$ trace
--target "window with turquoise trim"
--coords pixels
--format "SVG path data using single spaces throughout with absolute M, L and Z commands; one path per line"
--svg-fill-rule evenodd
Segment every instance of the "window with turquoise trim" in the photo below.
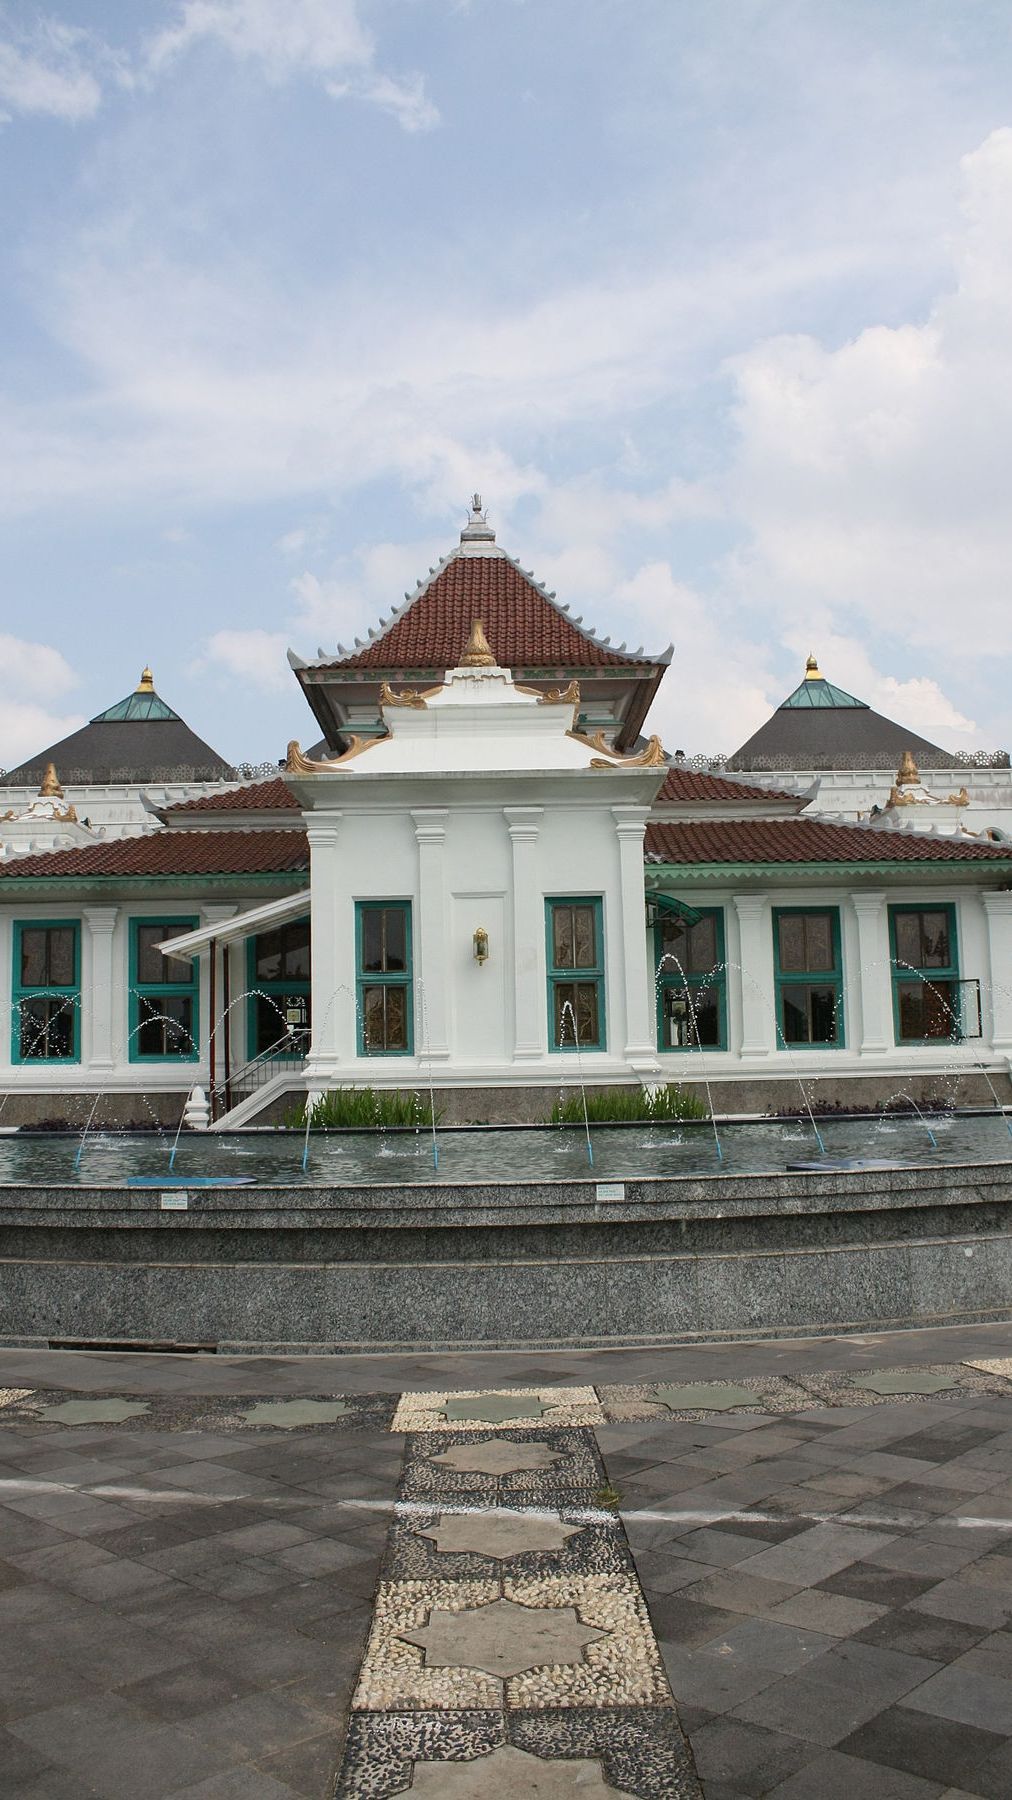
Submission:
M 774 909 L 773 918 L 778 1038 L 784 1046 L 844 1047 L 841 944 L 839 911 L 836 907 L 819 909 L 795 908 Z
M 12 997 L 12 1053 L 14 1061 L 76 1062 L 80 1060 L 80 929 L 78 921 L 49 921 L 15 922 Z
M 194 959 L 163 954 L 157 945 L 197 928 L 197 917 L 167 919 L 133 918 L 130 922 L 130 1020 L 129 1061 L 194 1061 L 198 1059 L 199 963 Z
M 605 1049 L 605 991 L 602 900 L 596 898 L 554 898 L 546 900 L 549 1025 L 552 1048 L 559 1050 Z
M 897 1043 L 933 1042 L 942 1039 L 957 1041 L 962 1037 L 959 1009 L 959 974 L 955 911 L 953 904 L 939 903 L 920 906 L 890 905 L 889 913 L 893 976 L 894 1020 Z
M 662 913 L 654 928 L 655 968 L 657 972 L 657 1024 L 659 1049 L 726 1048 L 726 1022 L 723 909 L 697 909 L 697 923 L 691 923 L 671 913 Z
M 409 901 L 357 902 L 356 910 L 358 1030 L 361 1055 L 405 1055 L 413 1053 L 413 1019 L 411 909 Z
M 273 1050 L 278 1056 L 302 1053 L 308 1046 L 311 1021 L 311 928 L 308 916 L 281 925 L 248 941 L 247 985 L 250 994 L 248 1020 L 249 1056 L 257 1056 Z

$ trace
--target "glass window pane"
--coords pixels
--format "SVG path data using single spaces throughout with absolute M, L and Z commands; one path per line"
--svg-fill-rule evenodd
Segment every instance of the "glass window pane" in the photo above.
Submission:
M 310 924 L 308 920 L 299 920 L 286 927 L 284 933 L 283 980 L 309 980 L 311 971 L 310 954 Z
M 255 942 L 254 968 L 257 981 L 274 981 L 282 978 L 282 964 L 283 950 L 281 932 L 276 930 L 257 935 Z
M 713 968 L 717 959 L 716 934 L 716 921 L 712 916 L 702 918 L 690 931 L 688 935 L 689 962 L 685 966 L 698 973 L 705 973 Z
M 805 954 L 805 928 L 803 915 L 781 915 L 778 921 L 780 968 L 785 973 L 803 973 L 806 967 Z
M 832 1044 L 836 1042 L 837 1031 L 836 1018 L 837 1011 L 835 989 L 831 987 L 813 987 L 806 990 L 809 996 L 810 1042 L 815 1043 Z
M 959 1039 L 958 1020 L 955 1013 L 956 995 L 955 984 L 946 981 L 918 982 L 897 983 L 897 994 L 899 1021 L 899 1033 L 901 1040 L 946 1039 Z
M 901 966 L 920 967 L 922 958 L 920 913 L 905 911 L 894 914 L 894 924 L 896 955 L 897 963 Z
M 582 982 L 577 985 L 577 1014 L 580 1044 L 595 1045 L 599 1039 L 598 998 L 598 986 L 596 982 Z
M 408 1009 L 407 1005 L 408 991 L 406 986 L 398 984 L 389 986 L 384 990 L 386 998 L 386 1049 L 393 1051 L 406 1051 L 408 1047 Z
M 789 1044 L 809 1042 L 809 1026 L 807 1002 L 807 989 L 801 985 L 783 988 L 781 997 L 782 1011 L 782 1031 L 785 1042 Z
M 55 997 L 47 999 L 21 1000 L 19 1011 L 19 1053 L 22 1060 L 69 1059 L 75 1055 L 77 1006 L 76 999 Z
M 384 989 L 380 987 L 369 987 L 362 990 L 362 1024 L 364 1047 L 367 1054 L 379 1052 L 385 1048 L 385 1020 Z
M 75 979 L 75 948 L 76 932 L 74 927 L 50 927 L 46 934 L 48 941 L 48 971 L 46 979 L 52 986 L 73 986 Z
M 141 924 L 136 926 L 136 978 L 139 985 L 190 984 L 194 979 L 194 965 L 189 958 L 176 958 L 165 955 L 155 946 L 192 928 L 187 923 L 173 924 Z
M 158 997 L 142 995 L 139 1002 L 139 1029 L 137 1035 L 139 1055 L 155 1057 L 191 1057 L 194 1049 L 192 1034 L 192 998 L 188 995 L 169 995 Z
M 671 972 L 678 967 L 688 969 L 690 962 L 690 954 L 687 931 L 683 921 L 668 914 L 661 914 L 661 955 L 671 958 L 664 967 Z
M 361 919 L 362 969 L 367 972 L 383 972 L 383 909 L 372 907 L 362 908 Z
M 578 1020 L 577 1016 L 575 984 L 568 982 L 554 984 L 554 1017 L 555 1023 L 554 1040 L 557 1047 L 575 1046 L 578 1041 Z
M 808 971 L 819 972 L 831 970 L 834 966 L 831 916 L 827 913 L 817 912 L 805 915 L 806 941 L 806 967 Z
M 928 968 L 942 968 L 950 966 L 949 927 L 948 915 L 943 911 L 926 911 L 921 915 L 922 923 L 922 957 L 921 966 Z
M 594 968 L 597 962 L 596 949 L 595 915 L 593 906 L 578 906 L 573 909 L 575 954 L 575 966 L 582 968 Z
M 385 958 L 384 967 L 387 972 L 405 972 L 407 964 L 406 923 L 406 912 L 403 907 L 384 909 L 383 914 L 385 925 Z
M 21 934 L 21 963 L 20 982 L 23 987 L 40 987 L 47 984 L 47 932 L 40 928 L 24 928 Z
M 572 968 L 574 964 L 573 933 L 573 912 L 571 908 L 556 904 L 552 907 L 553 967 L 563 969 Z

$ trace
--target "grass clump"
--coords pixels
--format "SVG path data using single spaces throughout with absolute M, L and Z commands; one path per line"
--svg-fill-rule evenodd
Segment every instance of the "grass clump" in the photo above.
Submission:
M 706 1103 L 695 1094 L 673 1083 L 652 1089 L 641 1087 L 593 1088 L 586 1090 L 586 1118 L 592 1123 L 639 1122 L 657 1123 L 707 1119 L 709 1115 Z M 551 1115 L 552 1124 L 584 1124 L 584 1096 L 579 1090 L 570 1090 L 555 1102 Z
M 399 1127 L 423 1128 L 430 1123 L 429 1099 L 416 1092 L 402 1092 L 361 1087 L 339 1087 L 317 1097 L 312 1107 L 309 1121 L 311 1128 L 389 1129 Z M 306 1110 L 300 1109 L 287 1114 L 285 1124 L 293 1128 L 304 1129 L 306 1124 Z

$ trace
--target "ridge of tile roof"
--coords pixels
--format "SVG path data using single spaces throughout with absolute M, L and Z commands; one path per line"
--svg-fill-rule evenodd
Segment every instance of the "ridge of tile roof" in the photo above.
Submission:
M 666 666 L 672 658 L 673 644 L 659 655 L 645 655 L 642 646 L 632 652 L 598 635 L 528 571 L 515 558 L 492 543 L 473 546 L 463 542 L 442 558 L 377 628 L 369 631 L 367 643 L 356 638 L 352 652 L 338 644 L 336 654 L 319 650 L 317 658 L 308 661 L 289 650 L 289 662 L 295 671 L 306 668 L 384 670 L 455 667 L 476 618 L 480 618 L 499 664 L 510 668 Z
M 805 802 L 804 797 L 780 790 L 772 790 L 752 785 L 706 771 L 694 770 L 671 765 L 654 804 L 700 801 L 762 801 L 784 805 L 796 800 L 799 809 Z
M 160 831 L 141 836 L 122 838 L 70 849 L 41 852 L 0 861 L 0 879 L 76 878 L 216 875 L 302 872 L 309 868 L 309 847 L 305 831 L 295 829 L 250 830 Z
M 162 816 L 241 812 L 286 811 L 302 812 L 299 803 L 281 775 L 271 779 L 176 803 L 160 810 Z
M 648 823 L 646 831 L 645 851 L 647 862 L 680 864 L 809 863 L 861 863 L 961 861 L 1012 862 L 1012 847 L 892 828 L 875 828 L 846 823 L 827 823 L 810 817 L 772 820 L 746 819 Z

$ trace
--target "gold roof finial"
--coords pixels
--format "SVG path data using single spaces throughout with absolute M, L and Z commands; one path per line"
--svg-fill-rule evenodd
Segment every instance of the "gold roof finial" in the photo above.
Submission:
M 496 666 L 495 657 L 487 640 L 482 621 L 474 620 L 469 640 L 461 658 L 460 666 L 468 668 Z
M 146 665 L 143 670 L 136 690 L 135 691 L 139 693 L 155 693 L 153 675 L 150 667 Z
M 823 678 L 819 669 L 816 656 L 814 651 L 809 653 L 806 663 L 806 679 L 813 680 Z
M 918 768 L 912 752 L 907 748 L 902 754 L 896 778 L 896 786 L 901 788 L 920 784 L 920 777 Z
M 59 798 L 64 798 L 64 791 L 59 781 L 54 763 L 51 761 L 46 764 L 42 783 L 39 790 L 39 797 L 48 799 Z

